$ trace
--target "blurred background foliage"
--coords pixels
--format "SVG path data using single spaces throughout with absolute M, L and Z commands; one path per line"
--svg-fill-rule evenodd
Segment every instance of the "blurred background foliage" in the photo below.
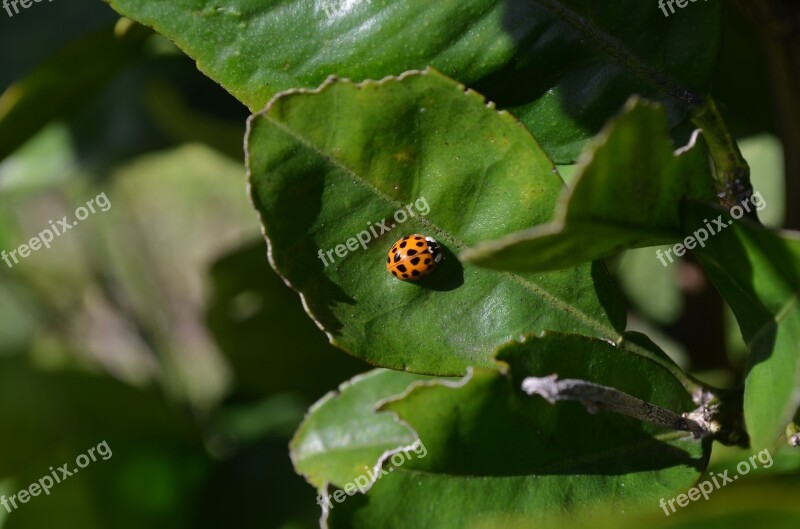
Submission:
M 369 367 L 333 348 L 304 312 L 298 298 L 269 267 L 257 220 L 245 193 L 242 142 L 247 110 L 207 77 L 168 41 L 141 28 L 130 28 L 99 0 L 74 0 L 37 4 L 10 19 L 0 11 L 0 115 L 15 126 L 0 128 L 0 249 L 12 249 L 99 193 L 106 193 L 112 205 L 11 269 L 0 263 L 0 494 L 11 495 L 105 439 L 114 454 L 10 514 L 0 507 L 0 529 L 171 527 L 175 528 L 232 527 L 296 528 L 317 526 L 315 491 L 293 472 L 286 445 L 308 406 L 342 381 Z M 664 270 L 650 248 L 626 252 L 609 263 L 630 303 L 632 325 L 648 334 L 680 364 L 709 383 L 729 387 L 742 377 L 744 348 L 735 321 L 692 257 Z M 784 221 L 784 156 L 771 112 L 770 93 L 758 34 L 736 10 L 727 10 L 725 39 L 714 84 L 719 103 L 752 168 L 753 182 L 768 204 L 761 216 L 766 225 L 781 226 Z M 798 469 L 797 457 L 788 457 L 760 475 L 686 511 L 697 515 L 654 519 L 663 527 L 738 526 L 767 510 L 777 524 L 796 520 L 792 499 L 772 510 L 775 497 L 796 496 L 798 481 L 773 471 Z M 21 90 L 46 93 L 47 104 L 20 110 L 12 107 Z M 743 451 L 727 447 L 713 452 L 712 471 L 741 460 Z M 113 32 L 130 31 L 130 46 L 116 50 L 104 40 Z M 59 86 L 64 74 L 80 78 L 79 89 Z

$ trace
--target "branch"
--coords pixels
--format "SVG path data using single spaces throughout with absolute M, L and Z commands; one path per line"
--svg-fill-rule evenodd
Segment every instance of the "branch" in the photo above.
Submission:
M 691 432 L 695 438 L 706 437 L 718 429 L 716 423 L 708 420 L 703 412 L 695 412 L 681 415 L 629 395 L 611 387 L 576 379 L 567 379 L 559 380 L 556 374 L 545 377 L 528 377 L 522 380 L 521 389 L 529 395 L 539 395 L 552 404 L 562 400 L 570 400 L 579 401 L 591 414 L 600 411 L 610 411 L 669 429 Z
M 713 161 L 717 191 L 721 204 L 728 208 L 742 203 L 750 198 L 753 193 L 752 186 L 750 182 L 750 169 L 736 142 L 727 129 L 713 99 L 709 97 L 705 99 L 702 105 L 693 109 L 691 119 L 696 126 L 702 129 L 704 138 L 708 145 L 710 154 Z M 752 217 L 757 218 L 753 212 Z

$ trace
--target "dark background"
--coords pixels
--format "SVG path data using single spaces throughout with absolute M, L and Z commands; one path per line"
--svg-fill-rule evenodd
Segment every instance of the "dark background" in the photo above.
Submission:
M 186 527 L 315 527 L 319 513 L 312 487 L 294 473 L 288 454 L 288 441 L 310 403 L 367 366 L 334 349 L 303 311 L 298 296 L 285 287 L 266 262 L 266 247 L 245 192 L 242 146 L 246 108 L 196 70 L 194 63 L 164 39 L 151 34 L 144 52 L 113 68 L 98 67 L 98 80 L 71 97 L 45 128 L 0 163 L 0 249 L 11 250 L 101 192 L 113 204 L 11 269 L 0 261 L 0 494 L 10 496 L 58 467 L 106 440 L 114 455 L 106 461 L 99 460 L 43 496 L 35 497 L 10 514 L 0 507 L 0 529 Z M 718 102 L 753 169 L 753 182 L 769 206 L 761 215 L 767 225 L 800 227 L 798 208 L 786 208 L 796 184 L 786 184 L 781 139 L 791 142 L 793 108 L 782 106 L 795 95 L 776 92 L 772 79 L 782 71 L 773 36 L 765 40 L 759 10 L 743 4 L 739 10 L 727 9 L 725 40 L 713 89 Z M 633 326 L 649 334 L 682 365 L 707 381 L 723 386 L 735 385 L 742 374 L 744 347 L 733 319 L 698 267 L 688 258 L 665 273 L 650 248 L 610 260 L 630 301 Z M 92 44 L 94 32 L 113 26 L 119 17 L 100 0 L 57 0 L 35 4 L 12 18 L 0 10 L 0 88 L 4 92 L 56 54 Z M 57 78 L 46 86 L 55 96 L 60 90 Z M 718 450 L 720 461 L 735 454 Z M 0 144 L 14 144 L 15 137 L 4 137 Z

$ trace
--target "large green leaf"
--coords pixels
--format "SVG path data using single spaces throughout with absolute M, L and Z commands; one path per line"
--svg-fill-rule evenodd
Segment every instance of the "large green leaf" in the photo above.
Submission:
M 675 496 L 690 487 L 706 466 L 710 444 L 680 432 L 669 431 L 626 417 L 605 413 L 592 415 L 576 402 L 552 404 L 520 392 L 522 378 L 557 373 L 559 377 L 584 379 L 608 385 L 652 403 L 677 412 L 690 411 L 695 407 L 689 394 L 672 374 L 660 365 L 599 340 L 571 335 L 546 334 L 543 338 L 530 337 L 502 348 L 497 358 L 508 365 L 509 375 L 478 371 L 465 385 L 449 387 L 437 384 L 413 387 L 404 397 L 391 400 L 379 409 L 393 411 L 418 434 L 425 453 L 392 462 L 392 472 L 382 476 L 364 496 L 355 496 L 342 503 L 332 503 L 328 521 L 329 527 L 366 528 L 434 527 L 439 528 L 502 527 L 511 520 L 524 521 L 530 528 L 550 519 L 600 511 L 620 513 L 657 506 L 659 498 Z M 435 498 L 435 508 L 419 508 L 430 503 Z
M 380 77 L 431 65 L 462 82 L 475 86 L 503 107 L 514 109 L 557 161 L 573 161 L 583 145 L 622 104 L 631 92 L 662 99 L 669 107 L 673 125 L 684 117 L 686 108 L 697 103 L 697 94 L 706 91 L 716 58 L 719 36 L 719 3 L 699 3 L 668 18 L 654 5 L 644 10 L 640 0 L 618 0 L 601 8 L 583 0 L 534 0 L 514 2 L 503 0 L 412 0 L 398 3 L 391 0 L 346 1 L 342 0 L 231 0 L 210 4 L 203 0 L 174 0 L 166 3 L 147 0 L 108 0 L 115 10 L 164 34 L 198 62 L 198 67 L 225 87 L 252 110 L 259 110 L 277 92 L 295 87 L 315 87 L 331 74 L 360 80 Z
M 376 412 L 376 407 L 386 399 L 401 394 L 410 386 L 425 381 L 436 380 L 426 376 L 379 369 L 357 376 L 340 386 L 338 392 L 331 392 L 313 406 L 291 442 L 291 455 L 297 472 L 303 474 L 310 483 L 321 489 L 329 483 L 342 487 L 364 475 L 370 475 L 369 471 L 396 450 L 413 445 L 418 439 L 415 433 L 407 426 L 396 421 L 392 414 Z
M 505 113 L 496 113 L 481 97 L 430 69 L 374 83 L 331 82 L 314 92 L 292 91 L 276 99 L 266 110 L 252 118 L 247 143 L 251 192 L 269 242 L 271 263 L 302 296 L 307 309 L 334 344 L 377 366 L 436 375 L 461 375 L 469 365 L 492 367 L 491 351 L 519 334 L 553 330 L 576 332 L 617 341 L 624 327 L 624 308 L 602 265 L 588 265 L 547 274 L 507 274 L 460 263 L 453 254 L 477 242 L 547 221 L 562 185 L 550 162 L 526 130 Z M 404 234 L 417 232 L 436 237 L 444 247 L 444 259 L 432 275 L 417 284 L 398 281 L 385 271 L 386 251 Z M 390 231 L 374 239 L 367 229 L 383 220 Z M 412 211 L 406 222 L 401 224 L 396 212 Z M 363 249 L 355 238 L 362 234 Z M 332 253 L 338 247 L 344 257 Z
M 797 303 L 800 292 L 800 239 L 796 233 L 777 233 L 743 220 L 735 220 L 708 207 L 689 202 L 685 215 L 685 230 L 687 234 L 709 226 L 716 231 L 703 248 L 698 248 L 696 254 L 700 262 L 735 314 L 749 351 L 744 398 L 745 419 L 752 446 L 756 449 L 771 447 L 791 419 L 799 405 L 800 381 L 800 308 Z M 714 218 L 725 227 L 720 229 Z
M 536 271 L 558 269 L 607 257 L 624 249 L 658 245 L 680 240 L 680 202 L 685 196 L 714 200 L 714 189 L 709 169 L 708 153 L 702 140 L 692 141 L 688 149 L 673 153 L 663 109 L 633 97 L 621 115 L 609 124 L 583 155 L 577 178 L 571 189 L 562 193 L 555 220 L 549 224 L 538 226 L 492 241 L 482 243 L 464 252 L 461 257 L 479 265 L 501 270 Z

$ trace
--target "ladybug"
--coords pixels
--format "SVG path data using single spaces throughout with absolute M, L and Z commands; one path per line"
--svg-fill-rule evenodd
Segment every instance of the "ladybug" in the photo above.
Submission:
M 403 281 L 415 281 L 430 274 L 442 258 L 442 252 L 439 244 L 434 238 L 417 234 L 413 234 L 402 238 L 393 245 L 388 254 L 386 264 L 387 270 L 396 278 Z

